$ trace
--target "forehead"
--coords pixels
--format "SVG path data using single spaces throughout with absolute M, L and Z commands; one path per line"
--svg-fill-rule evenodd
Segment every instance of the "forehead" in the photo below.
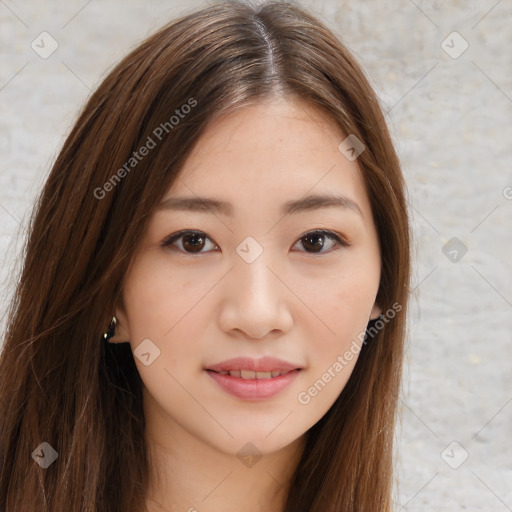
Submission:
M 249 106 L 243 107 L 216 120 L 209 125 L 193 150 L 191 159 L 220 154 L 246 154 L 251 157 L 255 155 L 263 157 L 259 152 L 263 149 L 274 149 L 275 153 L 269 156 L 275 157 L 280 153 L 301 155 L 313 152 L 325 152 L 334 144 L 336 148 L 344 135 L 332 119 L 303 100 L 287 100 L 280 98 L 274 98 Z
M 194 195 L 222 197 L 235 205 L 249 202 L 263 206 L 266 201 L 283 203 L 285 199 L 296 199 L 307 194 L 341 194 L 357 203 L 366 217 L 370 208 L 364 184 L 356 161 L 350 161 L 337 149 L 345 136 L 334 121 L 305 102 L 274 99 L 239 109 L 212 122 L 199 139 L 184 166 L 179 176 L 165 197 Z

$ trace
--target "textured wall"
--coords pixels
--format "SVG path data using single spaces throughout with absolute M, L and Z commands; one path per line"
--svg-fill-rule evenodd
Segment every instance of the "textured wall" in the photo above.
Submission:
M 512 73 L 512 1 L 483 0 L 478 2 L 400 0 L 396 2 L 372 1 L 311 0 L 303 3 L 332 27 L 360 60 L 381 98 L 406 174 L 415 241 L 414 279 L 415 293 L 409 331 L 409 357 L 404 385 L 401 431 L 398 446 L 398 474 L 397 511 L 512 510 L 512 339 L 512 237 Z M 1 0 L 0 5 L 1 46 L 0 91 L 0 251 L 3 302 L 13 292 L 7 281 L 20 248 L 31 205 L 81 105 L 108 69 L 144 37 L 171 18 L 205 2 L 169 1 L 140 2 L 115 0 L 45 1 Z M 50 36 L 39 35 L 46 30 L 59 46 L 46 60 L 38 54 L 52 49 Z

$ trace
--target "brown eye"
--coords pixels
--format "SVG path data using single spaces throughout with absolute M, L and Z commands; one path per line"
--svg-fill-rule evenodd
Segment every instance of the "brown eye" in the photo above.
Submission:
M 340 238 L 336 233 L 330 231 L 320 230 L 312 231 L 302 236 L 299 241 L 306 250 L 306 252 L 313 253 L 324 253 L 337 245 L 347 246 L 349 245 Z M 326 246 L 328 250 L 323 250 Z
M 198 254 L 210 251 L 203 251 L 204 247 L 211 248 L 217 248 L 217 245 L 213 243 L 211 239 L 203 232 L 199 231 L 183 231 L 169 236 L 163 243 L 162 245 L 171 249 L 191 254 Z
M 203 234 L 193 233 L 188 235 L 183 236 L 182 244 L 185 249 L 190 252 L 200 252 L 203 248 L 205 244 L 205 237 L 201 236 Z

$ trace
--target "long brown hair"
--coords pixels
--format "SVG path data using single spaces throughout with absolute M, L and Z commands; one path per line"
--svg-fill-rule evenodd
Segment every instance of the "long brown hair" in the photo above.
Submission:
M 143 510 L 149 471 L 144 435 L 141 382 L 129 344 L 106 344 L 101 339 L 122 296 L 123 279 L 155 206 L 174 182 L 192 148 L 209 123 L 221 115 L 276 94 L 304 99 L 334 120 L 345 134 L 355 135 L 366 147 L 357 160 L 367 189 L 379 237 L 382 262 L 381 280 L 377 300 L 383 312 L 394 306 L 394 319 L 382 323 L 367 339 L 347 385 L 325 416 L 307 432 L 306 448 L 292 480 L 284 512 L 374 512 L 391 510 L 393 437 L 403 355 L 410 270 L 409 229 L 403 177 L 378 101 L 359 65 L 328 28 L 304 9 L 279 1 L 257 5 L 229 2 L 208 7 L 171 22 L 139 45 L 112 70 L 89 99 L 64 144 L 34 208 L 20 278 L 10 307 L 0 367 L 0 510 L 8 512 L 44 511 L 119 512 Z M 37 463 L 37 450 L 44 441 L 57 452 L 57 458 L 46 470 Z M 151 138 L 156 144 L 144 158 L 131 159 Z M 160 126 L 161 141 L 154 133 Z

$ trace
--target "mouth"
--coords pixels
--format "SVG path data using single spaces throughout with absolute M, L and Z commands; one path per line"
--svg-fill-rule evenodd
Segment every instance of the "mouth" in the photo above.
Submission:
M 289 370 L 281 371 L 283 370 L 263 371 L 241 370 L 232 370 L 216 371 L 207 369 L 207 371 L 211 371 L 220 375 L 228 375 L 232 377 L 240 378 L 246 380 L 253 380 L 251 379 L 264 380 L 271 379 L 285 375 L 293 371 L 300 371 L 300 368 L 297 368 L 293 370 Z
M 259 359 L 255 359 L 246 357 L 237 357 L 206 367 L 206 371 L 213 371 L 225 375 L 229 374 L 234 377 L 249 379 L 265 379 L 277 377 L 291 371 L 303 369 L 299 364 L 272 357 L 264 357 Z
M 266 358 L 257 360 L 248 358 L 236 358 L 205 368 L 206 372 L 223 391 L 240 399 L 254 401 L 268 399 L 278 394 L 291 385 L 303 368 L 296 364 L 274 358 Z

